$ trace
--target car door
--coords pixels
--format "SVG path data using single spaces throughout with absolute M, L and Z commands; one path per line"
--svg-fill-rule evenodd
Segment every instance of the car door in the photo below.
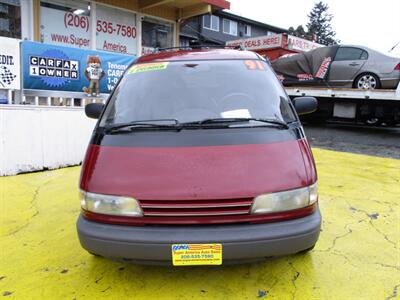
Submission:
M 339 47 L 339 48 L 331 65 L 329 73 L 328 80 L 330 84 L 339 86 L 342 85 L 351 85 L 354 79 L 358 72 L 366 62 L 368 58 L 368 53 L 364 50 L 359 48 L 353 47 Z

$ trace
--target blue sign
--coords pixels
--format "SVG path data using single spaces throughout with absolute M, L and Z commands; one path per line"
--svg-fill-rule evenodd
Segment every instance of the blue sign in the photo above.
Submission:
M 64 91 L 83 92 L 93 95 L 101 93 L 110 93 L 127 67 L 134 61 L 136 57 L 99 51 L 78 49 L 28 41 L 24 41 L 21 43 L 23 74 L 23 85 L 24 89 L 56 90 Z

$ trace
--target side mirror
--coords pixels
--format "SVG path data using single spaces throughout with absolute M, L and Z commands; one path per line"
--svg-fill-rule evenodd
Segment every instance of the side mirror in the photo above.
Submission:
M 90 103 L 85 106 L 85 112 L 86 116 L 90 118 L 97 119 L 99 118 L 105 105 L 100 103 Z
M 303 97 L 297 97 L 292 100 L 293 104 L 299 116 L 300 115 L 309 114 L 316 111 L 318 106 L 318 103 L 316 99 L 317 98 L 305 96 Z

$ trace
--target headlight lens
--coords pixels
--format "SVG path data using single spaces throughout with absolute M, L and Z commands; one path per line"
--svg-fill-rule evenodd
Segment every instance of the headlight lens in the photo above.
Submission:
M 81 207 L 85 210 L 101 214 L 113 215 L 124 216 L 139 217 L 143 216 L 142 210 L 137 200 L 133 198 L 129 197 L 106 195 L 87 192 L 81 190 L 80 195 Z
M 317 183 L 314 183 L 313 185 L 303 188 L 292 190 L 275 193 L 267 194 L 260 195 L 254 198 L 253 204 L 251 209 L 251 213 L 254 214 L 268 213 L 292 210 L 302 208 L 311 205 L 316 202 L 318 198 Z

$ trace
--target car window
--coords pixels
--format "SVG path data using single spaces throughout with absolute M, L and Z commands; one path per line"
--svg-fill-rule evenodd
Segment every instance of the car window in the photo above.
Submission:
M 336 61 L 355 60 L 364 59 L 366 58 L 361 58 L 361 57 L 365 51 L 362 50 L 358 48 L 348 47 L 340 47 L 337 52 L 335 58 Z
M 360 58 L 362 60 L 367 60 L 368 58 L 368 53 L 365 51 L 363 51 Z
M 181 122 L 191 122 L 203 120 L 209 118 L 229 118 L 233 117 L 258 118 L 272 118 L 288 122 L 297 120 L 289 104 L 289 100 L 281 85 L 275 75 L 267 64 L 260 60 L 211 60 L 203 61 L 161 62 L 137 64 L 128 69 L 112 96 L 101 121 L 100 126 L 143 120 L 168 119 L 176 119 Z

